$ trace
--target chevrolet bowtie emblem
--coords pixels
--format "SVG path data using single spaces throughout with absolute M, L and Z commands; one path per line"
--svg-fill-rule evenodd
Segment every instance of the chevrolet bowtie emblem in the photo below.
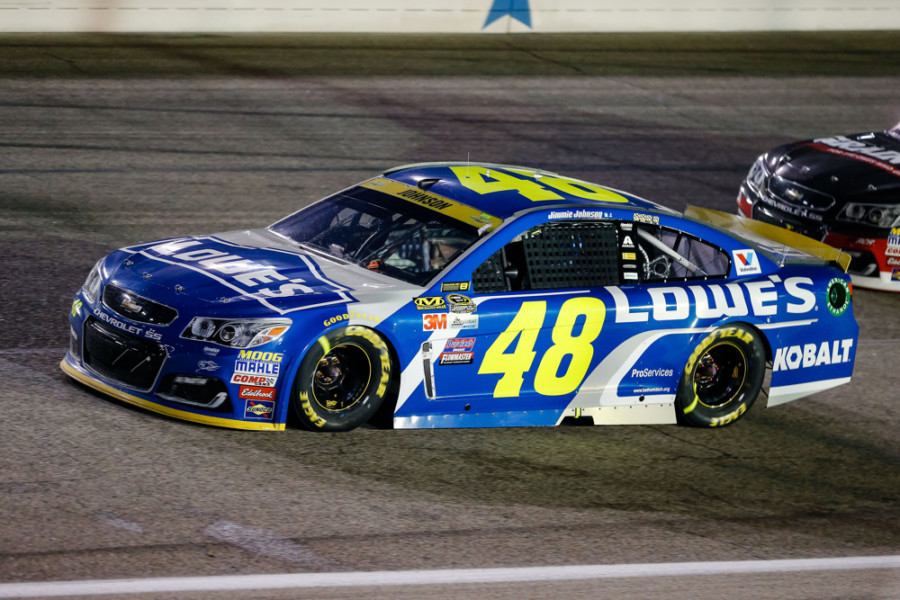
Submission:
M 121 307 L 130 312 L 136 313 L 141 311 L 141 306 L 129 297 L 125 295 L 120 303 Z

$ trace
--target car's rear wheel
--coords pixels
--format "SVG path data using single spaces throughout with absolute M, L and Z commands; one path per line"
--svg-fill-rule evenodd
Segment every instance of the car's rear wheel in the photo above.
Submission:
M 676 406 L 679 422 L 696 427 L 714 427 L 728 425 L 738 420 L 750 409 L 760 392 L 765 374 L 765 350 L 758 334 L 750 327 L 739 323 L 718 328 L 701 341 L 689 358 L 685 367 L 676 397 Z
M 365 423 L 376 413 L 391 386 L 392 364 L 387 344 L 376 332 L 366 327 L 349 326 L 327 332 L 319 338 L 301 361 L 293 387 L 290 403 L 293 414 L 300 423 L 312 430 L 333 432 L 351 430 Z

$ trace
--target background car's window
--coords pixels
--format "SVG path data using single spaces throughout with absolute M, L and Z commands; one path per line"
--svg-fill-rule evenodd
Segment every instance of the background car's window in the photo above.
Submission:
M 615 225 L 610 222 L 560 222 L 540 225 L 518 236 L 476 269 L 473 273 L 473 289 L 477 292 L 513 291 L 589 287 L 617 284 L 619 280 L 619 271 L 617 255 L 617 234 Z
M 636 248 L 635 259 L 640 281 L 669 281 L 699 278 L 724 277 L 730 273 L 730 260 L 727 253 L 715 246 L 680 231 L 663 227 L 635 225 L 632 238 Z M 628 251 L 624 246 L 624 232 L 623 235 L 623 251 Z
M 345 194 L 335 196 L 313 205 L 273 225 L 270 229 L 299 243 L 334 256 L 412 283 L 423 285 L 479 238 L 475 227 L 398 198 L 365 188 L 357 188 Z

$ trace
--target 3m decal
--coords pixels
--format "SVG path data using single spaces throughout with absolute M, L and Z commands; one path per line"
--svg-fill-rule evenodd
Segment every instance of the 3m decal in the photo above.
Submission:
M 423 314 L 423 331 L 431 331 L 447 329 L 447 313 L 431 313 L 427 314 Z
M 444 298 L 441 296 L 435 296 L 433 297 L 418 297 L 413 299 L 418 310 L 435 310 L 446 309 L 446 304 Z
M 274 412 L 275 403 L 270 401 L 260 400 L 247 400 L 245 407 L 245 411 L 244 418 L 249 419 L 258 419 L 273 420 Z
M 513 169 L 500 169 L 474 165 L 449 167 L 458 178 L 461 185 L 482 195 L 500 192 L 515 192 L 532 201 L 560 200 L 566 198 L 560 193 L 581 198 L 619 203 L 629 203 L 628 198 L 595 184 L 578 180 Z
M 794 370 L 798 369 L 845 363 L 850 362 L 850 352 L 854 343 L 854 339 L 844 339 L 840 340 L 826 341 L 819 344 L 813 343 L 777 348 L 773 361 L 773 372 Z
M 553 344 L 545 352 L 539 363 L 534 376 L 534 389 L 538 394 L 552 396 L 568 394 L 577 389 L 587 372 L 594 352 L 593 343 L 599 335 L 605 320 L 606 310 L 604 303 L 595 297 L 570 298 L 561 307 L 551 334 Z M 524 382 L 524 374 L 530 371 L 536 355 L 534 348 L 546 314 L 546 301 L 524 302 L 505 331 L 501 333 L 487 351 L 479 369 L 478 374 L 502 374 L 494 389 L 494 397 L 518 397 Z M 576 321 L 584 317 L 579 333 L 574 335 Z M 558 374 L 563 365 L 567 365 L 563 374 Z
M 757 274 L 761 274 L 761 267 L 757 256 L 755 250 L 748 249 L 736 250 L 732 252 L 737 275 L 740 276 Z
M 470 288 L 470 282 L 466 281 L 462 282 L 446 282 L 441 284 L 441 292 L 459 292 L 468 291 Z

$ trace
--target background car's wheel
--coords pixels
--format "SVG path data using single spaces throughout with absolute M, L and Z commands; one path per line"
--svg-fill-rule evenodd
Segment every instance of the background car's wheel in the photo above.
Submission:
M 375 414 L 389 390 L 392 373 L 392 364 L 389 350 L 384 340 L 374 331 L 365 327 L 349 326 L 328 332 L 320 337 L 302 360 L 292 389 L 291 408 L 294 415 L 304 426 L 317 431 L 347 431 L 362 425 Z
M 759 394 L 765 374 L 765 350 L 757 332 L 741 323 L 718 328 L 701 341 L 688 360 L 680 383 L 675 402 L 679 422 L 697 427 L 712 427 L 728 425 L 736 421 L 748 411 Z

